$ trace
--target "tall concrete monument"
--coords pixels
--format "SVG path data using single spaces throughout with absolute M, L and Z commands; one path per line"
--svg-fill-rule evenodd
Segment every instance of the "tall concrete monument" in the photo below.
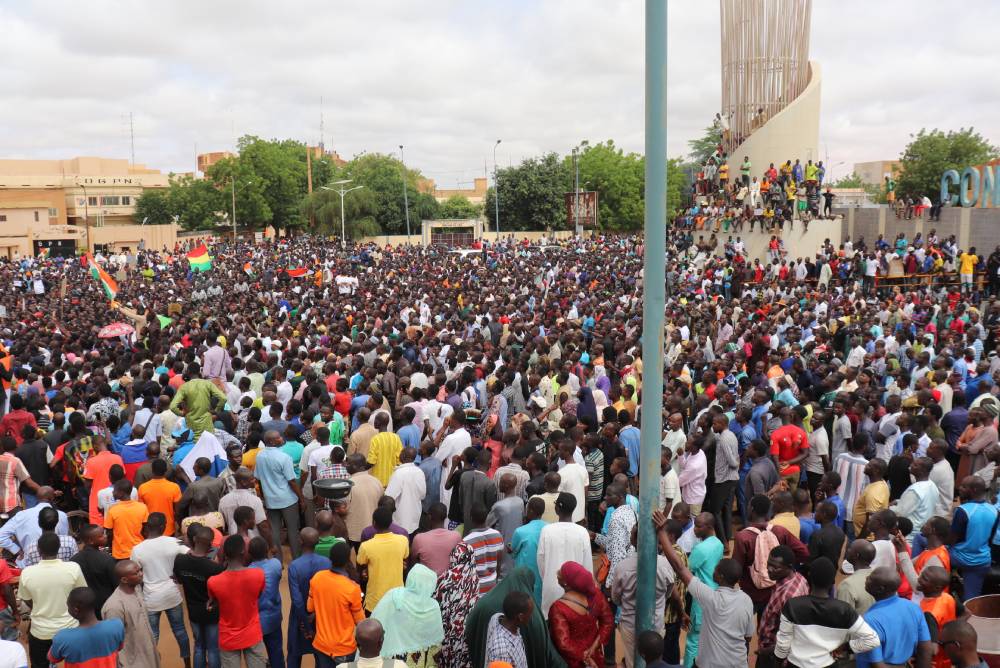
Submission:
M 729 129 L 725 147 L 729 157 L 730 173 L 737 176 L 745 155 L 752 161 L 752 174 L 760 175 L 772 161 L 776 167 L 786 160 L 817 161 L 823 158 L 819 153 L 818 139 L 820 104 L 820 69 L 817 63 L 809 60 L 811 0 L 720 0 L 721 36 L 722 113 Z

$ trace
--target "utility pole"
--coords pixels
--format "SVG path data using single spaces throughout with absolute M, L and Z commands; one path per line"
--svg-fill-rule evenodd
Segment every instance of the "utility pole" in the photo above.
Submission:
M 319 145 L 322 153 L 325 151 L 324 138 L 325 138 L 324 131 L 324 113 L 323 102 L 324 104 L 323 96 L 321 96 L 320 101 L 320 138 Z
M 579 153 L 578 148 L 573 148 L 573 158 L 575 171 L 574 200 L 574 234 L 578 237 L 582 236 L 582 227 L 580 221 L 579 198 L 580 194 L 579 185 Z
M 232 190 L 232 214 L 233 236 L 233 240 L 234 246 L 237 242 L 237 233 L 236 210 L 236 203 L 235 196 L 236 192 L 235 185 L 235 175 L 231 176 Z
M 494 189 L 495 211 L 496 241 L 500 243 L 500 229 L 499 206 L 499 192 L 497 174 L 496 150 L 502 140 L 501 139 L 497 139 L 494 145 L 493 150 L 494 174 Z
M 311 148 L 306 144 L 307 170 L 307 194 L 311 196 L 313 191 L 311 159 Z M 311 206 L 309 220 L 310 230 L 313 230 L 315 225 L 315 218 Z M 321 138 L 320 146 L 322 152 L 322 140 Z
M 644 297 L 643 304 L 642 358 L 644 371 L 642 381 L 640 439 L 640 506 L 638 526 L 638 582 L 648 584 L 638 588 L 635 624 L 636 635 L 652 627 L 656 593 L 653 585 L 656 574 L 657 541 L 651 518 L 653 509 L 658 507 L 664 370 L 665 250 L 666 241 L 667 111 L 667 0 L 645 0 L 645 194 L 643 280 Z M 643 665 L 640 656 L 636 665 Z
M 134 128 L 133 115 L 132 111 L 129 113 L 130 135 L 130 146 L 131 166 L 134 167 L 135 165 Z
M 403 151 L 404 149 L 403 145 L 399 145 L 402 168 L 404 203 L 407 236 L 407 245 L 411 244 L 411 235 L 409 214 L 406 175 L 405 160 Z

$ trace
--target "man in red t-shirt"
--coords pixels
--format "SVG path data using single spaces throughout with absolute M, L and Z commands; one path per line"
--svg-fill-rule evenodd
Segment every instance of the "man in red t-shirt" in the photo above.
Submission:
M 807 457 L 809 445 L 807 435 L 802 427 L 792 422 L 793 409 L 784 405 L 778 413 L 783 425 L 770 434 L 771 448 L 770 453 L 781 478 L 787 482 L 790 491 L 795 491 L 800 475 L 800 463 Z M 801 424 L 801 418 L 796 410 L 797 421 Z
M 219 612 L 219 646 L 223 664 L 240 665 L 244 659 L 248 668 L 264 668 L 267 660 L 259 618 L 258 599 L 265 586 L 265 577 L 262 569 L 245 567 L 245 543 L 242 536 L 234 535 L 227 538 L 223 545 L 223 551 L 228 563 L 227 570 L 208 579 L 207 584 L 209 599 L 206 607 L 210 611 L 217 608 Z

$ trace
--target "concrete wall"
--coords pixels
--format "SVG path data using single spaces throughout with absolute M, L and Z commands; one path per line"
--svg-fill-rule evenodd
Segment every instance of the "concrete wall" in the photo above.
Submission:
M 819 152 L 818 138 L 821 86 L 821 69 L 816 62 L 810 61 L 810 82 L 800 95 L 753 133 L 738 147 L 734 149 L 728 160 L 730 178 L 738 178 L 744 156 L 749 156 L 752 166 L 751 176 L 759 176 L 768 169 L 769 162 L 777 167 L 789 158 L 794 162 L 798 158 L 804 166 L 810 159 L 816 162 L 824 157 Z
M 911 240 L 918 232 L 926 237 L 933 228 L 941 239 L 954 234 L 960 248 L 976 247 L 978 252 L 988 254 L 1000 243 L 1000 209 L 962 208 L 945 208 L 942 212 L 940 221 L 929 221 L 925 212 L 923 218 L 899 219 L 886 207 L 873 208 L 857 208 L 835 209 L 835 213 L 843 215 L 845 222 L 840 239 L 841 243 L 849 236 L 853 241 L 863 237 L 870 247 L 881 233 L 890 243 L 901 231 Z
M 172 250 L 177 240 L 178 225 L 173 224 L 167 225 L 120 225 L 91 228 L 91 242 L 94 246 L 101 244 L 109 245 L 116 250 L 127 247 L 134 251 L 138 248 L 139 240 L 144 240 L 146 249 L 160 250 L 165 249 Z

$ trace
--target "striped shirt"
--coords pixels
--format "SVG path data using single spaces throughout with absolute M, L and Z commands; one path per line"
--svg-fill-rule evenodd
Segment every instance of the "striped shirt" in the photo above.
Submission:
M 864 469 L 868 462 L 863 456 L 846 452 L 838 455 L 834 461 L 833 468 L 841 478 L 841 484 L 837 494 L 842 498 L 846 511 L 852 512 L 863 487 L 867 484 L 867 477 L 864 473 Z
M 11 453 L 0 454 L 0 504 L 0 511 L 7 512 L 19 505 L 20 501 L 18 490 L 21 482 L 29 478 L 29 474 L 22 461 Z
M 479 587 L 480 595 L 487 593 L 496 585 L 498 560 L 504 548 L 503 536 L 496 530 L 489 528 L 483 528 L 472 531 L 465 536 L 464 542 L 473 548 L 476 570 L 479 577 Z
M 602 450 L 595 448 L 584 456 L 585 461 L 585 465 L 590 478 L 590 482 L 586 496 L 587 501 L 599 501 L 603 499 L 604 493 L 604 456 Z

